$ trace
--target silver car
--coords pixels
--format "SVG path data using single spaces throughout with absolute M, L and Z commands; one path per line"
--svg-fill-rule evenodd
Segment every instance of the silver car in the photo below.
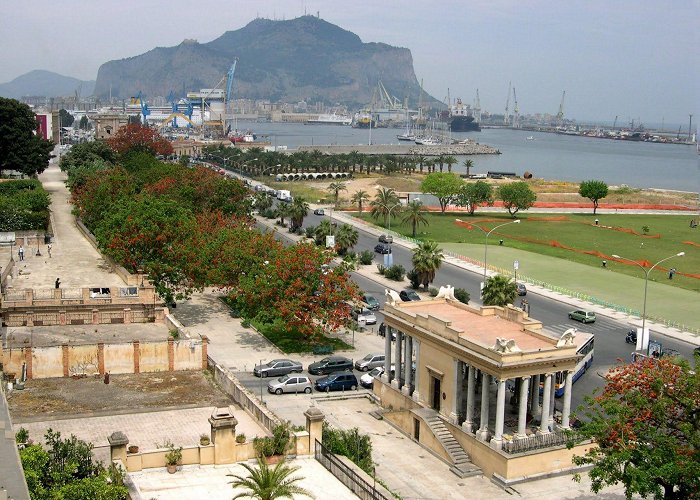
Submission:
M 312 383 L 308 376 L 302 375 L 286 375 L 268 383 L 268 392 L 279 395 L 283 393 L 298 393 L 303 392 L 309 395 L 312 391 Z
M 360 308 L 356 308 L 352 310 L 351 316 L 354 320 L 360 322 L 361 317 L 363 319 L 366 325 L 373 325 L 377 323 L 377 318 L 373 311 L 367 308 L 364 307 Z
M 293 372 L 300 373 L 303 371 L 303 365 L 299 362 L 287 359 L 275 359 L 260 365 L 256 365 L 253 370 L 254 375 L 262 378 L 276 376 L 286 375 Z
M 355 361 L 355 368 L 360 371 L 367 371 L 373 368 L 379 367 L 384 365 L 385 357 L 384 353 L 372 353 L 366 355 L 363 359 Z

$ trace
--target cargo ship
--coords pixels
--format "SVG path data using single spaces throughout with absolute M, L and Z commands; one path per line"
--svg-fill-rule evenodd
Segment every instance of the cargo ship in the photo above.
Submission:
M 451 132 L 457 132 L 480 131 L 481 129 L 479 123 L 475 121 L 470 105 L 465 105 L 460 98 L 457 98 L 456 103 L 451 106 L 448 120 Z

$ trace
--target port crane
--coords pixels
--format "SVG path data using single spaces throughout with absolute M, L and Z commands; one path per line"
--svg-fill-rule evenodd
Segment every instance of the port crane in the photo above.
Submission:
M 514 128 L 518 128 L 519 126 L 519 110 L 516 92 L 515 87 L 513 87 L 514 106 L 512 127 Z
M 509 86 L 507 99 L 505 108 L 505 112 L 503 122 L 504 126 L 509 124 L 509 111 L 510 99 L 511 91 L 512 85 L 511 87 L 512 82 L 509 82 Z
M 145 101 L 145 99 L 140 90 L 136 97 L 132 97 L 130 101 L 131 104 L 136 105 L 136 104 L 140 105 L 143 125 L 147 125 L 147 116 L 151 113 L 149 108 Z
M 616 129 L 616 125 L 618 120 L 618 115 L 616 115 L 612 128 L 614 130 Z
M 562 96 L 558 112 L 556 116 L 557 120 L 557 125 L 560 125 L 559 126 L 563 124 L 564 110 L 564 105 L 565 95 L 566 91 L 564 89 Z
M 232 95 L 232 87 L 236 68 L 238 60 L 237 56 L 234 60 L 232 65 L 227 73 L 226 78 L 226 92 L 224 98 L 225 99 L 224 106 L 225 113 L 224 126 L 224 133 L 227 135 L 228 129 L 226 125 L 226 117 L 233 114 L 233 106 L 230 104 L 233 102 Z

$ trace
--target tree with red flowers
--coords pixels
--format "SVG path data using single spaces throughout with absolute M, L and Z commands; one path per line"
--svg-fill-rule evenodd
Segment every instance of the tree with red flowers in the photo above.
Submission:
M 615 367 L 606 376 L 607 382 L 601 393 L 585 399 L 588 406 L 581 416 L 583 422 L 577 439 L 592 439 L 597 445 L 589 449 L 585 455 L 574 457 L 574 464 L 594 466 L 589 472 L 592 483 L 592 491 L 598 493 L 603 487 L 620 483 L 624 485 L 627 499 L 636 494 L 655 498 L 678 499 L 700 498 L 700 388 L 698 372 L 690 369 L 687 363 L 667 358 L 647 358 L 634 363 Z
M 143 125 L 139 123 L 133 123 L 120 128 L 113 137 L 107 139 L 108 145 L 116 152 L 121 155 L 130 152 L 136 151 L 147 152 L 153 155 L 161 155 L 165 156 L 173 154 L 172 144 L 159 134 L 157 130 Z

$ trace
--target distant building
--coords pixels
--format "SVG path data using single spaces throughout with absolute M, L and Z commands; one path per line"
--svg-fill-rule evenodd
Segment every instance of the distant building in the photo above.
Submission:
M 109 113 L 101 113 L 93 116 L 92 118 L 95 124 L 95 139 L 108 139 L 114 135 L 118 130 L 128 124 L 129 116 L 124 113 L 111 112 Z

